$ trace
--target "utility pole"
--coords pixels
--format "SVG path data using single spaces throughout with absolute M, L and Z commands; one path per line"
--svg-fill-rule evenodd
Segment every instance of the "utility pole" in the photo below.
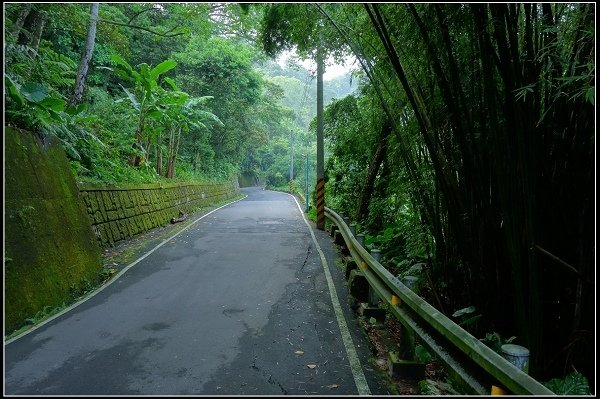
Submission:
M 319 38 L 317 50 L 317 130 L 317 171 L 316 194 L 317 220 L 316 227 L 321 230 L 325 230 L 325 217 L 324 212 L 325 202 L 324 193 L 325 195 L 324 178 L 324 145 L 323 132 L 324 128 L 323 121 L 323 76 L 324 70 L 322 48 L 322 41 L 321 30 L 319 30 Z
M 308 182 L 308 150 L 307 150 L 305 155 L 306 159 L 305 168 L 305 203 L 306 201 L 305 208 L 305 212 L 309 212 L 309 201 Z
M 293 172 L 294 152 L 294 139 L 293 130 L 290 130 L 291 138 L 291 155 L 290 174 L 290 193 L 294 194 L 293 193 Z

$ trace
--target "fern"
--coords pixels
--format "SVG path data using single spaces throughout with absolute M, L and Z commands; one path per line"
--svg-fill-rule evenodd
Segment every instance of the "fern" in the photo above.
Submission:
M 75 81 L 77 67 L 77 63 L 68 57 L 53 50 L 47 47 L 42 47 L 40 50 L 40 56 L 39 67 L 40 71 L 51 85 L 57 88 L 71 88 Z

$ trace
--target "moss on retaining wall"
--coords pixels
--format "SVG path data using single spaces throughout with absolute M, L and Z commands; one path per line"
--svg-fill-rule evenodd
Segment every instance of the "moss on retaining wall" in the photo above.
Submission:
M 9 332 L 22 326 L 30 318 L 48 306 L 57 307 L 71 299 L 71 286 L 79 286 L 84 280 L 93 281 L 97 279 L 102 267 L 100 248 L 94 235 L 85 209 L 78 197 L 78 190 L 72 175 L 63 149 L 57 142 L 47 139 L 44 143 L 28 132 L 5 128 L 5 314 L 5 332 Z
M 102 246 L 112 246 L 116 243 L 157 227 L 164 226 L 170 223 L 172 218 L 178 218 L 181 211 L 188 214 L 202 208 L 234 197 L 240 193 L 237 181 L 227 183 L 197 184 L 182 183 L 176 184 L 157 184 L 112 186 L 81 184 L 79 189 L 96 235 Z

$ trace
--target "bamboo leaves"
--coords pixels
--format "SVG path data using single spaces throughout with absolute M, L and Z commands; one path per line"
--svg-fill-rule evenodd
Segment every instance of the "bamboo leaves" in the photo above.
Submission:
M 406 204 L 399 198 L 407 198 L 420 210 L 419 219 L 432 233 L 433 256 L 427 260 L 435 285 L 451 308 L 459 309 L 472 302 L 484 316 L 470 326 L 481 330 L 493 318 L 508 331 L 514 330 L 533 351 L 532 372 L 545 372 L 550 357 L 561 357 L 566 363 L 575 361 L 572 347 L 580 345 L 579 354 L 585 355 L 583 341 L 576 338 L 587 328 L 594 331 L 592 314 L 582 309 L 593 309 L 591 292 L 581 285 L 581 276 L 593 277 L 593 165 L 595 78 L 593 23 L 595 8 L 592 4 L 365 4 L 362 11 L 353 5 L 315 6 L 325 18 L 324 31 L 339 33 L 354 52 L 369 79 L 359 96 L 378 99 L 370 106 L 384 108 L 396 133 L 389 145 L 388 154 L 376 178 L 375 191 L 381 190 L 369 209 L 391 225 L 403 216 L 396 208 Z M 376 148 L 375 142 L 366 151 L 355 143 L 372 134 L 372 126 L 352 131 L 353 120 L 340 112 L 342 101 L 326 110 L 328 135 L 334 152 L 328 163 L 330 202 L 351 214 L 356 208 L 356 193 L 371 186 L 366 173 L 356 173 L 352 166 Z M 267 51 L 276 52 L 291 44 L 307 46 L 314 19 L 298 5 L 270 6 L 264 16 L 263 45 Z M 577 279 L 548 267 L 532 248 L 539 241 L 565 255 L 581 274 Z M 550 354 L 551 339 L 561 334 L 565 355 Z M 576 302 L 572 312 L 547 303 L 551 299 Z M 554 328 L 557 319 L 573 321 L 571 332 Z

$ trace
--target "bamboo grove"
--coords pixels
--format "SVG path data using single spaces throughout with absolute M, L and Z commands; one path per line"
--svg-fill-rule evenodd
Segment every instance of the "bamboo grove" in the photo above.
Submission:
M 364 79 L 361 94 L 339 100 L 326 109 L 325 128 L 333 151 L 327 167 L 327 201 L 362 224 L 372 236 L 372 243 L 382 245 L 388 266 L 398 272 L 419 261 L 432 303 L 446 314 L 471 305 L 477 310 L 467 327 L 480 337 L 493 331 L 501 337 L 514 336 L 532 352 L 531 373 L 541 378 L 577 370 L 593 377 L 595 256 L 594 249 L 594 107 L 595 79 L 594 4 L 515 4 L 366 4 L 272 5 L 266 12 L 262 41 L 266 50 L 275 53 L 291 43 L 308 50 L 315 45 L 315 32 L 322 31 L 324 45 L 334 56 L 344 48 L 355 55 Z

